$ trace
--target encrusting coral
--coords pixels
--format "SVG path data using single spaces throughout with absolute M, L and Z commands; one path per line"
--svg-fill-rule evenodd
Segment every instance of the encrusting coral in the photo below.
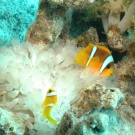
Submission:
M 84 7 L 86 16 L 84 20 L 94 20 L 98 18 L 101 18 L 105 33 L 107 37 L 107 41 L 109 45 L 112 49 L 116 50 L 121 53 L 125 51 L 130 43 L 133 42 L 134 38 L 133 40 L 134 34 L 133 29 L 135 25 L 134 20 L 134 16 L 135 12 L 134 8 L 135 2 L 130 0 L 115 0 L 117 1 L 112 0 L 106 1 L 101 0 L 95 2 L 89 1 L 90 4 L 88 6 L 84 6 L 88 1 L 83 2 L 83 7 L 80 0 L 75 2 L 71 1 L 60 1 L 54 0 L 46 1 L 42 0 L 40 3 L 40 7 L 37 16 L 37 22 L 31 26 L 27 34 L 27 38 L 31 43 L 35 43 L 44 42 L 44 44 L 53 43 L 57 40 L 59 36 L 65 36 L 69 30 L 71 26 L 72 19 L 72 15 L 75 11 L 73 7 L 75 7 L 75 9 L 80 6 L 81 8 Z M 131 35 L 129 36 L 133 38 L 128 38 L 129 37 L 124 35 L 127 30 L 130 34 Z M 70 3 L 78 3 L 76 6 Z M 78 19 L 74 21 L 78 22 Z M 81 12 L 81 9 L 80 11 L 77 12 Z
M 2 108 L 0 108 L 0 129 L 2 129 L 5 131 L 2 133 L 0 132 L 1 135 L 12 134 L 20 135 L 24 135 L 25 129 L 24 120 L 15 116 L 13 113 Z
M 103 24 L 104 30 L 107 36 L 109 45 L 110 47 L 120 52 L 122 52 L 126 50 L 128 45 L 132 42 L 133 42 L 134 39 L 128 39 L 127 36 L 124 35 L 124 32 L 128 31 L 133 32 L 133 28 L 135 27 L 134 19 L 135 11 L 135 1 L 129 0 L 113 0 L 105 1 L 101 0 L 99 1 L 98 1 L 89 6 L 88 10 L 88 14 L 91 14 L 87 17 L 94 18 L 101 18 Z M 124 13 L 124 15 L 123 16 L 120 14 Z
M 62 44 L 55 47 L 50 48 L 46 50 L 42 50 L 38 49 L 38 46 L 33 46 L 27 42 L 21 43 L 15 39 L 12 41 L 12 45 L 8 46 L 9 47 L 4 46 L 0 48 L 0 59 L 2 60 L 0 63 L 0 90 L 6 91 L 5 95 L 5 102 L 1 101 L 2 106 L 10 110 L 15 113 L 16 117 L 22 118 L 24 120 L 24 124 L 29 130 L 30 134 L 36 133 L 42 135 L 46 134 L 53 135 L 57 125 L 51 124 L 48 120 L 43 118 L 42 113 L 43 112 L 42 107 L 42 103 L 44 100 L 48 89 L 52 88 L 56 91 L 58 98 L 57 106 L 54 106 L 51 112 L 51 116 L 55 119 L 59 120 L 63 117 L 64 112 L 68 110 L 70 106 L 69 104 L 78 94 L 80 89 L 96 82 L 108 85 L 114 85 L 116 88 L 117 84 L 114 76 L 107 81 L 106 78 L 98 77 L 99 73 L 94 73 L 89 71 L 88 69 L 84 70 L 77 65 L 74 61 L 76 53 L 81 48 L 78 48 L 69 41 L 66 42 L 66 44 Z
M 64 7 L 65 8 L 71 7 L 78 8 L 83 8 L 88 5 L 95 1 L 96 0 L 84 0 L 86 1 L 79 0 L 73 1 L 75 0 L 65 0 L 67 1 L 63 0 L 48 0 L 49 3 L 56 6 L 59 5 Z M 46 0 L 40 0 L 44 2 Z
M 1 122 L 0 126 L 9 128 L 4 131 L 5 132 L 10 133 L 10 131 L 17 134 L 23 134 L 25 129 L 29 130 L 27 134 L 34 135 L 55 135 L 53 134 L 62 135 L 66 134 L 69 135 L 77 135 L 79 134 L 88 135 L 100 134 L 105 135 L 111 134 L 112 135 L 116 134 L 123 135 L 129 133 L 130 129 L 127 122 L 120 118 L 117 111 L 123 116 L 132 113 L 128 118 L 133 121 L 134 117 L 134 100 L 132 95 L 134 87 L 134 69 L 135 65 L 134 56 L 134 43 L 130 44 L 134 39 L 129 39 L 123 33 L 129 29 L 130 33 L 135 26 L 134 17 L 135 10 L 134 9 L 135 1 L 121 0 L 110 0 L 108 1 L 100 0 L 92 4 L 92 0 L 83 2 L 79 0 L 75 1 L 49 0 L 48 1 L 42 0 L 40 1 L 44 3 L 39 10 L 38 14 L 37 21 L 29 30 L 27 34 L 27 39 L 32 43 L 26 42 L 20 43 L 18 40 L 14 39 L 10 46 L 2 46 L 0 49 L 0 94 L 2 97 L 0 100 L 0 106 L 5 109 L 4 111 L 0 107 L 0 111 L 10 115 L 5 116 L 9 119 L 11 112 L 12 120 L 7 122 L 4 115 L 0 121 Z M 85 47 L 91 40 L 93 43 L 98 42 L 98 37 L 95 29 L 90 29 L 77 39 L 70 41 L 67 38 L 64 34 L 68 31 L 72 20 L 73 8 L 82 8 L 89 3 L 90 5 L 91 18 L 93 12 L 98 14 L 100 10 L 101 15 L 95 16 L 93 18 L 100 17 L 102 20 L 105 32 L 107 36 L 110 47 L 120 52 L 125 51 L 128 47 L 128 52 L 127 59 L 118 64 L 119 88 L 124 92 L 126 91 L 125 97 L 126 101 L 121 105 L 119 110 L 119 105 L 124 96 L 117 87 L 117 80 L 115 74 L 110 78 L 103 78 L 99 76 L 99 73 L 95 73 L 93 70 L 83 69 L 74 62 L 75 54 L 82 48 L 78 48 L 75 44 Z M 34 2 L 37 4 L 25 3 L 22 5 L 27 5 L 31 11 L 27 15 L 30 17 L 25 17 L 25 24 L 22 19 L 23 14 L 18 16 L 19 12 L 7 14 L 7 11 L 2 12 L 2 15 L 6 17 L 5 21 L 14 19 L 10 16 L 17 14 L 17 21 L 20 25 L 16 27 L 17 23 L 13 24 L 9 23 L 1 25 L 1 29 L 5 28 L 5 26 L 9 24 L 17 29 L 2 31 L 1 41 L 1 45 L 8 44 L 13 36 L 18 37 L 22 42 L 25 38 L 26 30 L 34 19 L 38 6 L 38 0 L 28 2 Z M 51 117 L 60 121 L 60 125 L 54 125 L 46 118 L 42 116 L 43 111 L 42 104 L 47 94 L 48 89 L 53 88 L 58 97 L 57 106 L 53 106 L 51 112 Z M 124 12 L 125 13 L 124 17 L 120 20 L 120 14 Z M 56 42 L 60 35 L 64 41 L 58 40 L 60 43 Z M 20 123 L 13 124 L 15 120 L 20 120 Z M 129 82 L 127 81 L 132 80 L 132 90 Z M 128 104 L 129 111 L 126 110 L 126 104 Z M 121 112 L 124 107 L 125 115 Z M 52 48 L 48 46 L 53 43 Z M 132 92 L 127 93 L 128 89 Z M 125 89 L 128 83 L 128 87 L 125 91 Z M 9 113 L 5 111 L 10 109 Z M 9 36 L 7 40 L 7 32 Z M 32 45 L 36 43 L 38 45 Z M 126 68 L 130 66 L 130 69 Z M 123 88 L 123 82 L 125 83 Z M 57 126 L 57 131 L 55 132 Z
M 30 27 L 27 33 L 27 40 L 33 44 L 35 44 L 41 42 L 42 42 L 47 45 L 47 44 L 51 44 L 55 42 L 60 34 L 61 34 L 61 32 L 63 28 L 63 22 L 64 24 L 62 17 L 62 15 L 60 15 L 56 14 L 56 10 L 58 10 L 58 9 L 56 9 L 54 10 L 56 15 L 53 15 L 53 17 L 50 17 L 46 11 L 47 10 L 50 8 L 51 8 L 51 5 L 46 4 L 45 2 L 43 3 L 41 2 L 39 6 L 39 10 L 38 10 L 36 22 Z M 61 9 L 60 10 L 59 8 L 59 12 L 61 12 Z M 64 11 L 62 11 L 64 15 L 64 13 L 65 9 Z M 48 9 L 46 9 L 47 7 Z M 50 14 L 52 14 L 51 12 Z
M 132 40 L 128 39 L 127 37 L 122 34 L 127 30 L 132 27 L 131 22 L 131 20 L 133 16 L 135 13 L 135 2 L 133 1 L 132 0 L 131 4 L 127 7 L 125 3 L 124 5 L 124 0 L 120 0 L 114 1 L 115 0 L 111 0 L 109 1 L 110 7 L 109 15 L 108 15 L 103 11 L 101 14 L 101 16 L 103 24 L 105 31 L 107 34 L 108 40 L 108 44 L 109 42 L 110 47 L 120 52 L 122 52 L 126 50 L 128 45 L 134 40 Z M 125 12 L 125 14 L 121 20 L 120 15 L 123 12 Z M 124 10 L 124 8 L 127 8 L 127 9 Z
M 122 117 L 119 116 L 115 110 L 122 101 L 124 97 L 120 90 L 117 88 L 108 88 L 103 85 L 99 84 L 94 84 L 82 90 L 81 89 L 80 96 L 76 101 L 71 104 L 71 109 L 63 115 L 61 122 L 57 127 L 55 135 L 98 135 L 96 134 L 105 135 L 116 135 L 114 134 L 121 135 L 126 135 L 130 130 L 130 126 L 125 121 Z
M 128 50 L 127 48 L 128 52 L 126 58 L 126 59 L 118 63 L 118 67 L 117 68 L 118 72 L 118 76 L 119 80 L 118 79 L 119 84 L 119 88 L 121 88 L 121 90 L 124 90 L 126 87 L 131 78 L 135 76 L 135 44 L 134 42 L 130 44 L 129 43 Z
M 82 115 L 88 114 L 96 110 L 100 110 L 100 108 L 111 108 L 115 109 L 120 102 L 124 99 L 124 97 L 120 90 L 117 88 L 108 88 L 108 89 L 104 86 L 100 84 L 95 84 L 93 85 L 88 87 L 81 91 L 80 97 L 72 106 L 71 104 L 72 111 L 76 116 L 77 117 L 84 116 Z

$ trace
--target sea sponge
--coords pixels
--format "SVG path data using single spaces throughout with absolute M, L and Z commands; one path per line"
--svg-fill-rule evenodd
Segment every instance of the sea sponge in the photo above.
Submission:
M 32 46 L 29 42 L 25 42 L 21 43 L 15 39 L 12 41 L 12 45 L 8 46 L 4 46 L 0 48 L 0 60 L 1 58 L 0 67 L 0 80 L 1 84 L 0 86 L 0 90 L 7 90 L 7 100 L 3 106 L 9 109 L 15 113 L 15 115 L 25 120 L 24 124 L 29 130 L 30 134 L 34 134 L 36 129 L 37 135 L 42 135 L 46 134 L 53 135 L 57 125 L 53 125 L 45 119 L 44 119 L 42 115 L 42 111 L 43 111 L 41 106 L 43 102 L 47 92 L 48 88 L 53 88 L 57 93 L 58 99 L 57 106 L 53 107 L 51 112 L 51 116 L 55 119 L 59 119 L 60 120 L 66 110 L 67 111 L 70 107 L 70 102 L 76 98 L 74 97 L 78 97 L 79 91 L 85 86 L 95 83 L 99 83 L 106 84 L 110 86 L 115 85 L 116 79 L 114 82 L 115 77 L 106 81 L 105 78 L 99 77 L 97 73 L 92 73 L 92 70 L 86 69 L 85 70 L 75 63 L 74 60 L 77 51 L 82 48 L 78 48 L 69 41 L 63 44 L 59 44 L 58 46 L 50 48 L 47 50 L 42 50 L 38 49 L 38 46 Z
M 31 23 L 33 23 L 35 21 L 35 17 L 38 9 L 38 4 L 39 0 L 5 0 L 1 0 L 0 3 L 0 23 L 1 21 L 0 30 L 0 45 L 9 45 L 11 42 L 12 38 L 16 37 L 17 38 L 21 41 L 24 41 L 25 39 L 27 29 L 30 27 Z

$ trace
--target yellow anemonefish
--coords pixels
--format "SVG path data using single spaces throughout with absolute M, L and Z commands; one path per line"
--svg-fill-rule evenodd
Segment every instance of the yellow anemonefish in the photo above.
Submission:
M 53 124 L 57 124 L 58 120 L 54 120 L 51 116 L 50 114 L 52 109 L 54 105 L 58 105 L 56 104 L 57 102 L 57 94 L 54 90 L 53 88 L 49 88 L 47 92 L 47 94 L 44 101 L 43 101 L 42 105 L 43 113 L 42 114 L 44 118 L 49 119 L 47 120 Z
M 109 49 L 104 46 L 96 45 L 90 43 L 87 47 L 79 51 L 76 56 L 75 61 L 77 63 L 85 68 L 90 67 L 94 69 L 94 70 L 99 72 L 101 74 L 99 75 L 106 76 L 111 76 L 113 74 L 114 70 L 114 62 L 113 58 Z

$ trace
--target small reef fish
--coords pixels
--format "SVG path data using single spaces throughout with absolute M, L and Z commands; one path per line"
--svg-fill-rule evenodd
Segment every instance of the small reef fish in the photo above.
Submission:
M 97 71 L 101 74 L 100 75 L 109 77 L 110 76 L 113 74 L 114 70 L 114 62 L 113 58 L 109 49 L 104 46 L 97 45 L 93 44 L 90 43 L 87 47 L 79 51 L 76 56 L 75 61 L 77 63 L 80 65 L 85 68 L 90 67 L 96 71 Z
M 53 124 L 57 124 L 58 122 L 58 120 L 54 120 L 51 116 L 51 111 L 54 105 L 57 105 L 57 99 L 58 101 L 57 96 L 57 94 L 53 88 L 49 88 L 47 92 L 47 94 L 42 104 L 43 113 L 42 114 L 44 118 L 49 119 L 47 120 Z

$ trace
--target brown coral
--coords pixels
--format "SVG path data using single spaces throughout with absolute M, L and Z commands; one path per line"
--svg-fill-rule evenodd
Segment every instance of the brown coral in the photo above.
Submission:
M 95 85 L 88 87 L 86 90 L 82 91 L 80 98 L 73 104 L 71 106 L 72 110 L 76 116 L 76 117 L 80 117 L 85 114 L 87 114 L 99 109 L 100 108 L 104 107 L 106 108 L 110 107 L 115 108 L 117 106 L 117 102 L 119 102 L 123 97 L 122 93 L 117 89 L 116 88 L 112 88 L 108 89 L 104 86 L 100 84 L 95 84 Z
M 127 48 L 128 44 L 132 42 L 128 39 L 129 38 L 125 36 L 120 34 L 120 29 L 116 26 L 118 25 L 110 25 L 109 30 L 107 34 L 108 39 L 108 43 L 111 48 L 120 52 L 124 52 Z
M 61 14 L 59 15 L 58 14 L 53 16 L 53 18 L 51 18 L 47 15 L 47 13 L 46 13 L 45 8 L 48 8 L 46 6 L 48 6 L 46 3 L 42 1 L 40 4 L 40 6 L 38 11 L 37 18 L 36 22 L 29 29 L 27 33 L 27 40 L 33 44 L 40 43 L 41 42 L 45 45 L 49 44 L 49 43 L 53 43 L 55 41 L 60 34 L 63 27 L 63 20 L 62 20 L 61 16 L 60 16 L 63 12 L 61 13 L 61 9 L 58 10 L 58 9 L 55 9 L 56 10 L 56 12 L 59 11 Z M 53 13 L 50 13 L 50 15 Z
M 127 57 L 126 59 L 118 63 L 118 70 L 119 82 L 118 80 L 119 84 L 119 88 L 124 89 L 126 88 L 124 87 L 126 87 L 129 80 L 134 76 L 135 76 L 135 43 L 131 43 L 128 47 L 127 51 L 128 49 Z
M 96 29 L 92 27 L 90 27 L 90 29 L 75 39 L 74 38 L 74 42 L 78 45 L 76 46 L 84 47 L 88 46 L 89 43 L 99 43 L 99 40 Z
M 118 90 L 120 89 L 112 88 L 108 89 L 103 85 L 99 84 L 95 84 L 93 85 L 88 87 L 81 91 L 80 95 L 81 95 L 76 101 L 71 104 L 71 109 L 68 111 L 69 112 L 64 114 L 62 119 L 56 130 L 56 131 L 55 135 L 81 135 L 94 135 L 99 133 L 99 134 L 107 131 L 108 135 L 110 133 L 106 130 L 108 130 L 109 124 L 110 122 L 116 124 L 117 122 L 118 121 L 113 121 L 110 119 L 117 119 L 117 116 L 114 110 L 120 102 L 123 97 L 122 93 Z M 107 110 L 107 114 L 106 112 Z M 109 110 L 109 114 L 108 112 Z

